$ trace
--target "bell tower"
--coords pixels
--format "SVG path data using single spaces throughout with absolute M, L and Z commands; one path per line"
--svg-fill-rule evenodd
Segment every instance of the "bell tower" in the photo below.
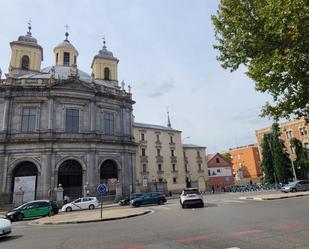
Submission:
M 77 58 L 79 54 L 77 50 L 70 42 L 68 38 L 69 35 L 68 30 L 68 25 L 66 25 L 66 30 L 67 28 L 65 35 L 65 40 L 61 43 L 57 45 L 54 49 L 55 57 L 55 65 L 66 66 L 70 66 L 77 65 Z
M 98 54 L 94 56 L 91 67 L 92 69 L 92 73 L 94 77 L 94 79 L 110 81 L 118 81 L 118 73 L 117 69 L 119 60 L 115 57 L 114 57 L 112 52 L 107 50 L 106 43 L 105 39 L 103 37 L 103 48 L 100 50 Z
M 19 36 L 18 40 L 10 43 L 11 49 L 11 54 L 10 69 L 17 73 L 16 71 L 40 71 L 41 67 L 41 61 L 43 61 L 43 50 L 41 46 L 37 42 L 36 38 L 33 37 L 31 31 L 31 23 L 29 20 L 28 26 L 28 30 L 27 34 L 23 36 Z

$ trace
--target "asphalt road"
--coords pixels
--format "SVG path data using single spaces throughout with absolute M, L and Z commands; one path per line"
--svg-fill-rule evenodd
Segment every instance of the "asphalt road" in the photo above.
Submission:
M 205 209 L 181 209 L 177 200 L 170 200 L 167 204 L 160 206 L 148 206 L 154 212 L 148 215 L 122 220 L 105 222 L 70 225 L 38 226 L 30 226 L 28 221 L 13 223 L 13 234 L 6 238 L 0 238 L 0 249 L 7 249 L 86 249 L 90 248 L 117 249 L 180 249 L 184 248 L 217 249 L 237 248 L 244 249 L 286 249 L 295 248 L 309 249 L 309 197 L 299 197 L 286 199 L 267 201 L 239 200 L 239 194 L 224 194 L 220 195 L 207 196 Z

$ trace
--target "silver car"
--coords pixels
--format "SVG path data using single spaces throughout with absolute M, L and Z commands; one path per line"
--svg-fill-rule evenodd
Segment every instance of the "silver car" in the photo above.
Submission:
M 281 189 L 281 191 L 286 193 L 290 192 L 305 191 L 309 190 L 309 181 L 307 180 L 297 180 L 299 181 L 295 181 L 288 183 L 290 184 L 284 185 Z

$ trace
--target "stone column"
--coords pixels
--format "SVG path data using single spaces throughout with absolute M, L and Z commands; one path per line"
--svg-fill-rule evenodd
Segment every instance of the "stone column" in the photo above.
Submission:
M 2 189 L 3 193 L 8 193 L 9 195 L 10 191 L 11 177 L 13 176 L 9 175 L 8 174 L 8 167 L 9 167 L 8 163 L 9 159 L 8 161 L 8 155 L 6 155 L 4 156 L 3 171 L 3 177 L 4 183 L 3 181 Z
M 91 132 L 94 132 L 96 128 L 96 112 L 95 110 L 96 106 L 95 102 L 91 102 L 90 105 L 90 128 Z
M 60 186 L 55 189 L 56 193 L 56 199 L 57 205 L 62 206 L 63 204 L 63 193 L 64 189 L 62 188 L 61 184 L 58 185 Z
M 7 130 L 8 126 L 8 117 L 9 111 L 10 101 L 7 97 L 5 100 L 4 110 L 3 119 L 2 130 L 5 131 Z
M 96 181 L 96 169 L 97 171 L 96 163 L 95 152 L 95 148 L 91 148 L 90 152 L 88 156 L 88 161 L 87 174 L 87 178 L 88 186 L 90 194 L 95 192 L 97 185 L 100 183 Z
M 52 155 L 51 157 L 51 152 L 47 152 L 47 153 L 42 155 L 41 175 L 41 193 L 38 193 L 41 198 L 44 199 L 49 199 L 49 194 L 51 190 L 50 188 L 51 186 L 51 161 Z
M 54 114 L 53 116 L 54 110 L 54 99 L 52 98 L 50 98 L 48 102 L 48 129 L 51 130 L 53 129 L 53 118 Z

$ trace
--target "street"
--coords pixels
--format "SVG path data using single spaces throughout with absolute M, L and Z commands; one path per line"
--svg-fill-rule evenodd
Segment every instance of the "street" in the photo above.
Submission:
M 205 199 L 205 208 L 197 209 L 181 209 L 178 199 L 169 200 L 167 204 L 160 206 L 147 206 L 153 212 L 147 215 L 121 220 L 81 224 L 44 226 L 34 225 L 29 225 L 29 221 L 13 223 L 13 231 L 10 237 L 0 238 L 0 249 L 20 249 L 24 248 L 43 249 L 54 249 L 58 248 L 69 249 L 103 248 L 110 249 L 179 249 L 183 248 L 220 249 L 232 248 L 249 249 L 277 249 L 300 248 L 304 249 L 309 248 L 309 216 L 308 212 L 309 200 L 308 196 L 268 201 L 240 200 L 239 196 L 245 194 L 229 194 L 207 195 Z

